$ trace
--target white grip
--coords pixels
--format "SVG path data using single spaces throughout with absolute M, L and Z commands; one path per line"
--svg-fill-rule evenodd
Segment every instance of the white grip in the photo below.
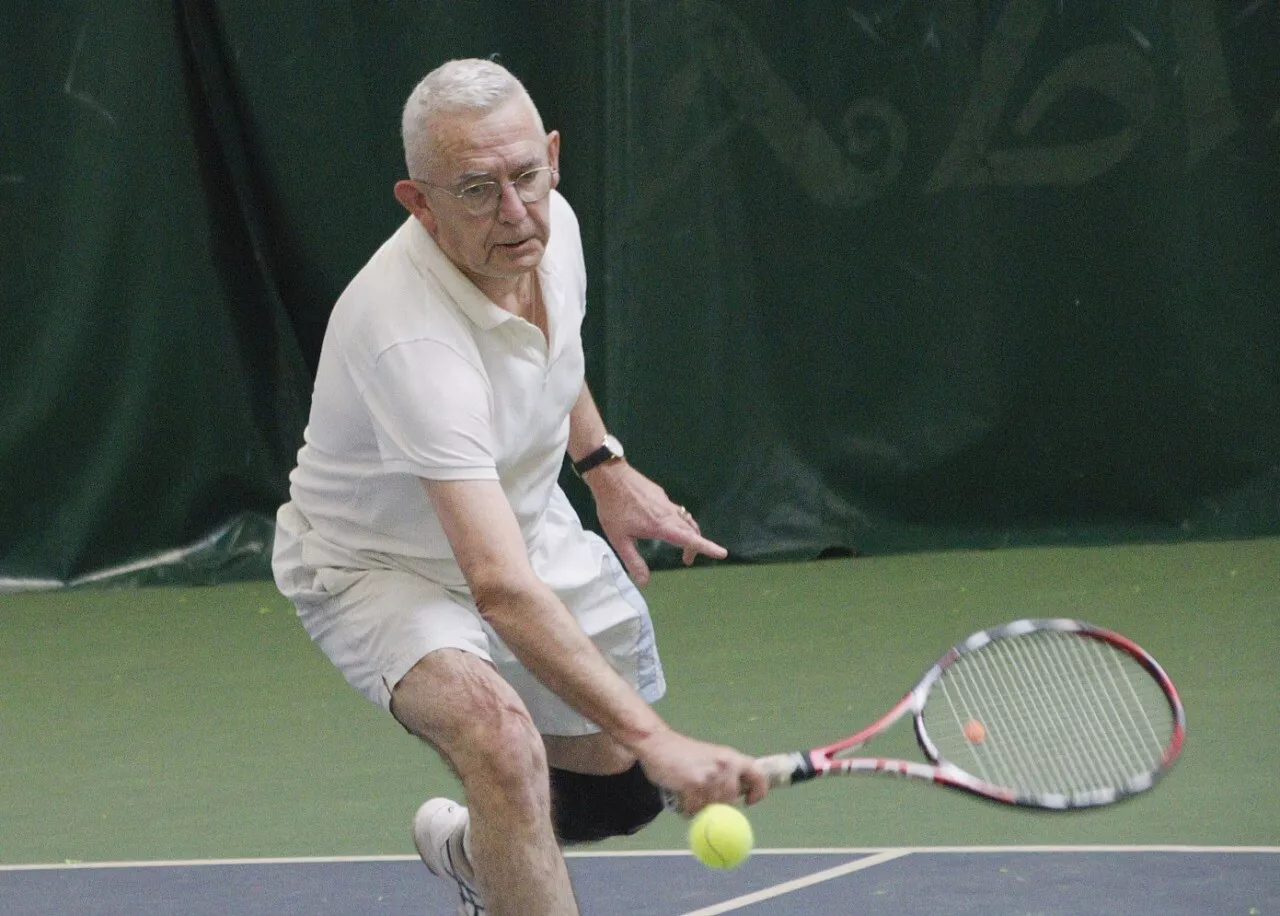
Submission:
M 765 775 L 771 788 L 779 788 L 789 786 L 798 778 L 804 778 L 811 774 L 812 768 L 803 754 L 799 753 L 787 753 L 762 757 L 757 759 L 757 765 Z

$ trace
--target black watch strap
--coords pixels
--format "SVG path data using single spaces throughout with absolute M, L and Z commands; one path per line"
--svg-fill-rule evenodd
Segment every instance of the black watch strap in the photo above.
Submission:
M 578 461 L 572 463 L 576 473 L 580 476 L 601 465 L 613 460 L 621 460 L 624 456 L 624 449 L 620 441 L 614 435 L 606 434 L 601 445 Z
M 580 476 L 616 457 L 612 449 L 606 444 L 599 447 L 578 461 L 573 462 L 573 469 Z

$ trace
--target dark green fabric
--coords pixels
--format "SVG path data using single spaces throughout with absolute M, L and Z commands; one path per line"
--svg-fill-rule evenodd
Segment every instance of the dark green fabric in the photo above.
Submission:
M 757 558 L 1044 541 L 1190 537 L 1275 531 L 1280 521 L 1280 60 L 1276 9 L 1254 4 L 1060 4 L 1047 0 L 1009 3 L 633 3 L 614 41 L 609 154 L 617 157 L 608 244 L 608 414 L 635 461 L 666 482 L 737 555 Z
M 243 191 L 244 164 L 226 142 L 240 131 L 201 74 L 207 63 L 186 39 L 189 25 L 174 4 L 42 4 L 37 15 L 26 3 L 3 6 L 4 184 L 0 189 L 5 235 L 2 297 L 6 345 L 0 358 L 0 455 L 5 493 L 0 506 L 0 576 L 55 584 L 154 558 L 171 549 L 206 543 L 229 546 L 199 566 L 217 578 L 241 575 L 244 540 L 217 534 L 265 527 L 252 519 L 278 501 L 305 416 L 309 382 L 254 231 L 256 201 Z
M 588 373 L 608 420 L 634 459 L 740 558 L 778 558 L 969 545 L 1233 536 L 1280 532 L 1280 16 L 1275 5 L 1204 0 L 1064 6 L 1050 0 L 989 4 L 574 0 L 563 3 L 265 4 L 236 0 L 129 5 L 0 0 L 0 214 L 7 229 L 0 254 L 6 346 L 0 352 L 0 580 L 9 587 L 96 581 L 208 581 L 266 574 L 273 510 L 285 497 L 327 314 L 343 285 L 402 218 L 389 190 L 401 171 L 399 106 L 420 75 L 447 57 L 499 55 L 530 87 L 549 126 L 563 130 L 564 190 L 581 216 L 589 268 Z M 570 479 L 570 494 L 590 517 L 586 492 Z

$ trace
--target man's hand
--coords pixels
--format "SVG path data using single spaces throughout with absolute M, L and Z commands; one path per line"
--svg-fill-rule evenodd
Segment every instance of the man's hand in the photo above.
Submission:
M 648 737 L 642 745 L 634 750 L 648 778 L 674 796 L 682 813 L 692 815 L 707 805 L 715 802 L 731 804 L 743 798 L 748 805 L 761 801 L 768 793 L 768 782 L 753 758 L 727 746 L 705 743 L 668 729 Z
M 725 558 L 728 552 L 724 547 L 703 537 L 697 522 L 685 508 L 673 503 L 662 488 L 624 461 L 615 461 L 589 471 L 584 477 L 594 496 L 598 518 L 603 531 L 637 585 L 644 586 L 649 580 L 649 569 L 636 547 L 636 540 L 640 538 L 664 540 L 683 549 L 683 563 L 690 565 L 699 553 L 717 559 Z

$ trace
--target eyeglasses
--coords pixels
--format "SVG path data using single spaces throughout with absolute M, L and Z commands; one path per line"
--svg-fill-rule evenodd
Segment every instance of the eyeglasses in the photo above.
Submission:
M 485 180 L 468 185 L 456 192 L 450 188 L 421 181 L 414 182 L 432 189 L 441 191 L 459 200 L 468 213 L 474 216 L 490 215 L 499 208 L 506 180 Z M 515 189 L 520 200 L 528 205 L 546 197 L 550 192 L 557 169 L 549 166 L 543 166 L 526 171 L 509 182 Z

